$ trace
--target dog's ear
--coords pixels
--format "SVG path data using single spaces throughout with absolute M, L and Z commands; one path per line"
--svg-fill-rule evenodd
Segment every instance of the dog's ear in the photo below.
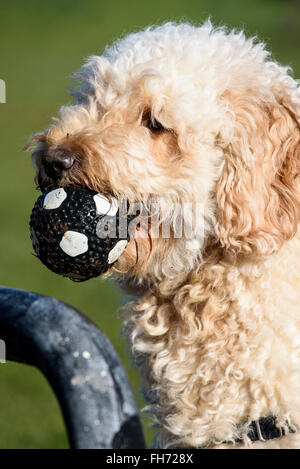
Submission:
M 267 254 L 276 251 L 284 242 L 294 236 L 299 219 L 300 159 L 300 147 L 299 108 L 281 92 L 272 93 L 263 99 L 254 94 L 247 93 L 231 96 L 231 108 L 234 113 L 233 138 L 224 138 L 223 149 L 225 156 L 224 165 L 217 189 L 217 214 L 216 233 L 221 246 L 233 252 Z

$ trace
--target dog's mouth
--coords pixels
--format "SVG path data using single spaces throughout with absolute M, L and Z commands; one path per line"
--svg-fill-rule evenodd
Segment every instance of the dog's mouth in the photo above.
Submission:
M 38 190 L 39 188 L 41 192 L 43 192 L 63 185 L 60 181 L 61 178 L 57 177 L 54 172 L 51 168 L 50 166 L 45 166 L 40 170 L 38 175 L 36 179 L 37 179 Z
M 84 184 L 81 184 L 79 180 L 76 175 L 78 168 L 78 164 L 75 162 L 71 169 L 61 171 L 58 173 L 52 165 L 46 163 L 41 166 L 35 179 L 36 184 L 38 189 L 43 193 L 47 190 L 55 189 L 59 187 L 73 187 L 84 186 Z M 86 188 L 93 189 L 88 187 Z

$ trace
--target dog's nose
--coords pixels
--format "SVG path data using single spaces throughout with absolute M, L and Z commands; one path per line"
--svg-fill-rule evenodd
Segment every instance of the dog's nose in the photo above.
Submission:
M 43 163 L 45 170 L 46 174 L 51 178 L 56 178 L 60 176 L 63 172 L 71 169 L 74 164 L 75 160 L 75 156 L 70 152 L 64 150 L 60 150 L 50 154 L 46 154 L 43 158 Z

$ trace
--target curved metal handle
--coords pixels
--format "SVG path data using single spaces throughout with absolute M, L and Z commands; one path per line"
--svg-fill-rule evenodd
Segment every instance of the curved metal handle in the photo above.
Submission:
M 0 338 L 6 342 L 6 359 L 37 366 L 47 378 L 59 401 L 66 425 L 71 448 L 131 448 L 145 448 L 143 434 L 134 397 L 125 372 L 113 347 L 101 330 L 85 316 L 72 307 L 54 298 L 11 288 L 0 287 Z

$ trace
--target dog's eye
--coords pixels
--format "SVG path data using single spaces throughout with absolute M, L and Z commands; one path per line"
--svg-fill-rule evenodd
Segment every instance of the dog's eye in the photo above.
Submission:
M 150 112 L 148 112 L 144 114 L 142 120 L 142 124 L 154 133 L 158 133 L 163 131 L 166 130 L 163 126 L 158 120 L 151 116 Z

